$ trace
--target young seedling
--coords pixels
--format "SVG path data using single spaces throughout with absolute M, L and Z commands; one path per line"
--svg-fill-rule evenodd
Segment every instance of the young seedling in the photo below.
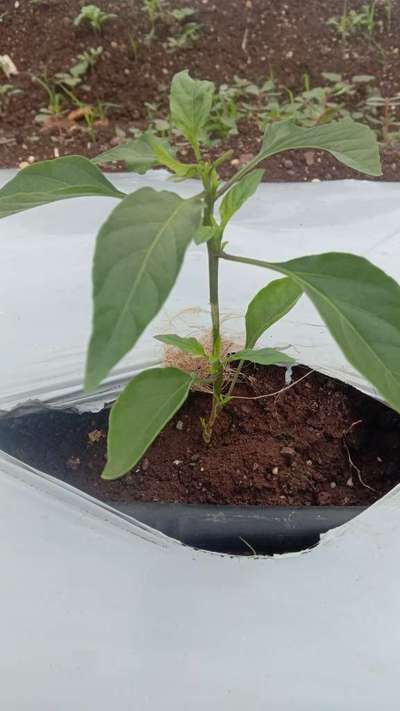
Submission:
M 48 97 L 48 103 L 47 107 L 42 107 L 34 119 L 39 123 L 43 123 L 52 118 L 59 118 L 64 113 L 62 108 L 64 101 L 64 96 L 60 93 L 55 85 L 45 76 L 40 77 L 38 76 L 33 76 L 33 80 L 37 82 L 44 90 Z
M 107 114 L 111 108 L 117 105 L 109 102 L 96 101 L 96 104 L 88 104 L 82 101 L 69 89 L 64 84 L 63 90 L 77 110 L 79 117 L 83 119 L 85 123 L 87 132 L 90 134 L 92 140 L 94 141 L 96 137 L 96 130 L 98 126 L 105 122 L 107 118 Z
M 150 24 L 150 30 L 145 39 L 149 42 L 155 37 L 156 32 L 157 22 L 162 18 L 164 9 L 164 0 L 143 0 L 142 8 L 144 13 L 146 14 Z
M 391 31 L 392 27 L 393 5 L 393 0 L 385 0 L 384 4 L 386 17 L 387 21 L 387 28 L 389 32 Z
M 80 13 L 74 18 L 74 25 L 79 26 L 82 22 L 89 23 L 92 29 L 96 32 L 101 32 L 102 29 L 105 23 L 117 16 L 115 13 L 106 13 L 94 4 L 90 4 L 82 7 Z
M 94 67 L 103 51 L 102 47 L 93 48 L 93 47 L 78 55 L 78 61 L 73 65 L 71 67 L 68 72 L 60 72 L 55 75 L 55 83 L 61 86 L 66 86 L 70 88 L 74 88 L 79 85 L 86 74 Z
M 197 22 L 193 21 L 187 22 L 195 13 L 194 9 L 187 7 L 182 8 L 178 8 L 170 11 L 170 18 L 178 24 L 178 31 L 174 34 L 169 36 L 165 45 L 168 52 L 173 52 L 182 49 L 191 48 L 198 39 L 201 29 L 201 25 Z
M 211 440 L 216 419 L 232 398 L 243 361 L 267 365 L 293 363 L 290 356 L 275 349 L 255 346 L 266 330 L 289 312 L 304 294 L 310 299 L 351 365 L 373 384 L 388 404 L 400 412 L 400 285 L 363 257 L 340 252 L 306 255 L 282 262 L 268 261 L 268 233 L 265 237 L 265 260 L 227 253 L 225 235 L 233 216 L 256 191 L 264 172 L 260 164 L 275 154 L 292 149 L 326 150 L 346 166 L 373 176 L 381 174 L 376 138 L 370 129 L 349 119 L 307 129 L 285 122 L 267 126 L 259 153 L 225 183 L 219 181 L 218 168 L 231 154 L 210 162 L 202 157 L 202 138 L 212 105 L 214 86 L 210 81 L 193 80 L 185 70 L 173 78 L 170 95 L 171 121 L 192 146 L 195 159 L 190 165 L 178 161 L 170 144 L 148 133 L 98 156 L 95 162 L 79 157 L 67 157 L 26 167 L 0 191 L 0 217 L 62 199 L 91 195 L 110 196 L 119 201 L 99 231 L 94 258 L 93 277 L 94 318 L 86 365 L 85 386 L 88 391 L 95 389 L 134 345 L 166 301 L 182 267 L 185 253 L 191 243 L 207 251 L 211 321 L 211 347 L 206 349 L 196 337 L 162 333 L 157 340 L 176 347 L 205 363 L 207 373 L 199 383 L 197 376 L 174 367 L 157 367 L 141 372 L 130 381 L 113 406 L 110 418 L 107 463 L 102 475 L 106 479 L 115 479 L 130 471 L 168 421 L 182 405 L 195 383 L 211 389 L 210 415 L 201 422 L 205 446 Z M 222 346 L 219 294 L 220 261 L 224 260 L 279 273 L 279 279 L 266 278 L 265 286 L 251 300 L 245 316 L 245 336 L 243 348 L 227 356 Z M 128 168 L 142 174 L 157 165 L 166 166 L 178 179 L 197 178 L 200 184 L 194 197 L 184 199 L 173 192 L 143 187 L 127 195 L 116 189 L 95 165 L 123 159 Z M 235 374 L 227 378 L 227 369 Z
M 0 105 L 5 104 L 10 97 L 19 93 L 21 93 L 21 90 L 17 88 L 12 84 L 6 84 L 8 83 L 4 84 L 0 84 Z
M 399 114 L 400 104 L 400 94 L 389 97 L 385 97 L 378 94 L 370 96 L 367 100 L 366 105 L 365 118 L 373 125 L 381 129 L 381 134 L 382 142 L 388 145 L 395 142 L 398 142 L 400 133 L 400 118 Z
M 195 43 L 198 40 L 201 28 L 197 22 L 190 22 L 182 26 L 180 30 L 176 35 L 168 37 L 166 44 L 166 48 L 168 52 L 174 52 L 178 50 L 185 49 L 192 47 Z
M 135 37 L 134 37 L 132 33 L 129 33 L 128 36 L 129 45 L 128 46 L 128 53 L 130 57 L 131 58 L 136 62 L 138 58 L 140 46 L 139 40 Z
M 329 18 L 327 24 L 335 28 L 340 37 L 342 42 L 345 43 L 349 36 L 361 32 L 366 32 L 370 39 L 376 28 L 376 0 L 372 0 L 370 3 L 363 5 L 359 11 L 349 8 L 348 0 L 344 0 L 342 15 Z

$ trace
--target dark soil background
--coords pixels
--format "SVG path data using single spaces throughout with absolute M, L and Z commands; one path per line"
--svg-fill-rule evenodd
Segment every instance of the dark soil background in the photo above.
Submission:
M 301 367 L 294 369 L 294 381 L 307 374 L 305 378 L 289 389 L 276 394 L 284 385 L 284 368 L 248 366 L 245 379 L 237 388 L 238 399 L 232 400 L 220 417 L 210 446 L 205 446 L 201 437 L 199 418 L 209 413 L 210 396 L 193 392 L 184 406 L 158 437 L 137 467 L 121 479 L 111 482 L 101 480 L 100 475 L 105 463 L 108 409 L 99 413 L 77 414 L 51 410 L 37 415 L 0 418 L 0 448 L 39 469 L 60 478 L 98 498 L 108 501 L 163 501 L 187 503 L 277 505 L 290 506 L 371 504 L 399 482 L 400 462 L 400 416 L 384 405 L 339 382 Z
M 194 48 L 168 53 L 163 45 L 171 30 L 167 25 L 161 27 L 157 37 L 148 47 L 143 39 L 150 29 L 139 0 L 96 0 L 96 4 L 104 10 L 117 13 L 117 18 L 105 24 L 101 33 L 95 33 L 86 23 L 75 28 L 73 21 L 84 2 L 77 0 L 0 0 L 0 54 L 9 54 L 20 73 L 8 80 L 1 74 L 0 83 L 12 82 L 21 92 L 0 103 L 0 167 L 14 167 L 25 162 L 74 153 L 92 156 L 116 144 L 131 127 L 145 128 L 147 119 L 146 102 L 166 105 L 166 90 L 174 73 L 188 67 L 194 77 L 211 79 L 218 83 L 231 81 L 235 75 L 255 81 L 265 80 L 271 71 L 278 80 L 294 91 L 302 90 L 304 73 L 308 73 L 312 87 L 323 84 L 321 72 L 336 72 L 349 79 L 356 74 L 373 74 L 383 95 L 394 95 L 399 91 L 400 73 L 399 33 L 400 29 L 400 0 L 393 0 L 391 28 L 376 33 L 373 45 L 363 33 L 355 35 L 343 46 L 334 28 L 326 26 L 327 19 L 342 12 L 343 0 L 217 0 L 170 0 L 169 5 L 175 8 L 189 6 L 197 11 L 193 19 L 203 27 Z M 77 121 L 49 129 L 38 126 L 34 119 L 40 108 L 47 105 L 46 93 L 32 79 L 32 75 L 54 76 L 55 72 L 66 71 L 79 53 L 96 46 L 103 46 L 103 54 L 86 81 L 91 88 L 77 92 L 82 101 L 92 104 L 99 100 L 113 104 L 106 121 L 97 126 L 95 138 L 89 136 L 81 122 Z M 269 160 L 266 180 L 297 180 L 330 179 L 358 176 L 328 157 L 316 155 L 311 161 L 300 152 Z M 239 136 L 229 138 L 226 143 L 235 149 L 236 161 L 246 160 L 257 151 L 260 135 L 256 126 L 247 123 L 241 126 Z M 398 180 L 400 175 L 400 146 L 382 149 L 384 180 Z M 377 3 L 377 20 L 384 18 L 384 0 Z M 138 47 L 136 57 L 130 48 L 132 36 Z M 225 177 L 237 167 L 237 163 L 225 168 Z M 351 7 L 359 8 L 364 2 L 352 0 Z

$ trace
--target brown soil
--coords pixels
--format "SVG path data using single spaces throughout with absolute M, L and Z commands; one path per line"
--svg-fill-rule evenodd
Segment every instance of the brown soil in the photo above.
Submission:
M 277 505 L 342 505 L 371 504 L 400 481 L 400 417 L 389 408 L 343 384 L 317 373 L 311 373 L 291 388 L 271 397 L 254 399 L 255 396 L 274 393 L 283 387 L 285 371 L 281 368 L 248 367 L 245 380 L 236 391 L 243 399 L 234 399 L 219 418 L 211 445 L 207 447 L 202 442 L 198 417 L 207 414 L 210 404 L 209 396 L 195 392 L 155 441 L 140 464 L 125 477 L 114 482 L 106 482 L 99 479 L 105 459 L 108 412 L 80 414 L 51 410 L 40 414 L 0 420 L 0 447 L 18 458 L 103 500 L 114 501 L 162 501 L 191 503 Z M 309 371 L 299 366 L 294 373 L 294 381 Z
M 10 54 L 19 71 L 19 75 L 3 82 L 11 82 L 23 92 L 0 104 L 0 167 L 12 167 L 29 158 L 36 160 L 74 153 L 92 156 L 114 144 L 129 128 L 144 128 L 147 120 L 146 102 L 166 104 L 166 91 L 173 73 L 187 67 L 194 76 L 212 79 L 218 83 L 231 81 L 235 75 L 256 81 L 264 79 L 272 71 L 278 80 L 294 91 L 302 90 L 304 73 L 309 75 L 312 87 L 323 84 L 321 72 L 339 72 L 346 80 L 355 74 L 373 74 L 376 78 L 376 84 L 385 96 L 399 92 L 400 60 L 398 37 L 400 26 L 400 0 L 393 0 L 392 25 L 388 30 L 383 0 L 377 4 L 376 19 L 383 22 L 384 30 L 377 29 L 372 43 L 364 32 L 356 35 L 343 47 L 334 29 L 325 25 L 329 17 L 342 14 L 343 0 L 288 0 L 284 3 L 273 0 L 191 0 L 170 0 L 170 7 L 183 7 L 189 4 L 197 10 L 194 19 L 203 26 L 200 38 L 192 48 L 168 53 L 163 46 L 172 29 L 166 24 L 161 26 L 156 40 L 149 46 L 143 40 L 149 28 L 139 0 L 95 0 L 98 6 L 109 12 L 117 12 L 118 17 L 105 25 L 101 33 L 94 33 L 88 25 L 73 26 L 73 20 L 83 3 L 79 0 L 38 0 L 34 3 L 24 0 L 0 0 L 0 54 Z M 104 125 L 98 125 L 94 139 L 90 137 L 80 122 L 41 130 L 34 119 L 41 107 L 46 106 L 47 98 L 42 88 L 32 80 L 32 75 L 46 75 L 50 78 L 71 66 L 78 53 L 100 45 L 104 48 L 103 55 L 87 79 L 88 89 L 79 87 L 76 93 L 83 102 L 93 104 L 100 100 L 114 104 Z M 306 162 L 303 154 L 289 154 L 269 160 L 266 180 L 304 180 L 355 177 L 353 173 L 326 156 L 316 156 L 312 164 Z M 254 125 L 243 124 L 239 135 L 226 142 L 235 149 L 237 160 L 246 159 L 257 151 L 259 134 Z M 400 146 L 382 149 L 385 180 L 398 180 L 400 175 Z M 138 42 L 137 57 L 130 50 L 130 36 Z M 352 0 L 351 6 L 359 9 L 365 0 Z M 234 171 L 235 165 L 225 167 L 224 178 Z

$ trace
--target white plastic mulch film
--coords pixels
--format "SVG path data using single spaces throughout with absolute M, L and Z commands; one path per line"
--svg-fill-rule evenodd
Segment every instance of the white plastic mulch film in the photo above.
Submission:
M 223 556 L 189 549 L 89 497 L 0 453 L 0 537 L 1 585 L 0 708 L 12 711 L 82 711 L 120 709 L 243 711 L 248 705 L 254 711 L 371 711 L 397 711 L 400 640 L 400 600 L 397 569 L 400 552 L 399 488 L 348 524 L 325 535 L 314 550 L 272 558 Z M 97 409 L 136 371 L 160 361 L 162 349 L 151 335 L 171 329 L 183 335 L 196 335 L 208 327 L 207 268 L 203 246 L 189 249 L 179 280 L 165 306 L 128 357 L 115 369 L 100 394 L 89 397 L 82 392 L 82 376 L 91 316 L 91 265 L 96 231 L 113 206 L 113 199 L 90 198 L 57 203 L 14 216 L 1 222 L 0 324 L 2 337 L 0 411 L 9 411 L 27 403 Z M 400 281 L 400 184 L 346 181 L 333 183 L 262 185 L 255 197 L 236 215 L 227 235 L 233 253 L 281 261 L 305 254 L 334 250 L 362 254 Z M 285 348 L 299 361 L 371 392 L 370 387 L 347 365 L 311 304 L 303 297 L 293 311 L 264 338 L 263 344 Z M 221 296 L 225 335 L 242 344 L 244 307 L 255 292 L 276 275 L 272 272 L 230 263 L 222 263 Z M 145 176 L 117 175 L 113 179 L 118 187 L 129 192 L 144 184 L 189 195 L 198 190 L 197 183 L 172 184 L 162 172 Z M 1 171 L 0 186 L 14 175 L 12 171 Z

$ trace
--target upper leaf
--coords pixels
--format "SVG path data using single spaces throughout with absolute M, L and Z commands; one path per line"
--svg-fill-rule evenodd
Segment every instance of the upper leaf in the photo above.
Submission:
M 285 277 L 285 278 L 274 280 L 258 292 L 249 305 L 246 314 L 246 348 L 252 348 L 260 336 L 272 325 L 279 320 L 296 304 L 302 293 L 302 288 L 292 279 Z
M 197 245 L 203 244 L 204 243 L 215 237 L 219 237 L 221 233 L 220 227 L 217 225 L 213 226 L 205 225 L 201 225 L 198 230 L 194 236 L 194 240 Z
M 324 150 L 330 153 L 338 160 L 347 166 L 360 172 L 375 176 L 381 175 L 381 169 L 378 144 L 375 133 L 367 126 L 347 118 L 339 121 L 307 128 L 300 127 L 292 123 L 280 122 L 269 124 L 265 130 L 262 147 L 258 157 L 259 161 L 281 152 L 293 149 L 317 149 Z
M 147 140 L 159 164 L 166 166 L 168 168 L 178 176 L 184 178 L 193 177 L 197 177 L 199 173 L 199 167 L 195 164 L 191 164 L 183 163 L 177 160 L 171 148 L 166 141 L 162 141 L 151 134 L 147 134 Z
M 224 197 L 219 208 L 223 227 L 224 228 L 235 212 L 239 210 L 246 200 L 248 200 L 256 191 L 265 171 L 261 169 L 257 169 L 247 174 L 231 188 Z
M 111 480 L 119 478 L 135 466 L 155 438 L 183 403 L 187 396 L 193 380 L 191 376 L 175 368 L 155 368 L 140 373 L 130 381 L 113 406 L 110 415 L 108 441 L 107 463 L 102 475 L 102 479 Z
M 107 163 L 116 161 L 120 161 L 125 163 L 128 170 L 141 174 L 145 173 L 152 168 L 159 164 L 159 161 L 154 154 L 152 147 L 149 143 L 147 134 L 143 134 L 136 139 L 129 140 L 122 144 L 100 154 L 92 160 L 96 163 Z
M 295 362 L 295 360 L 286 354 L 271 348 L 265 348 L 261 349 L 245 349 L 231 355 L 228 360 L 230 361 L 243 360 L 257 364 L 265 365 L 284 364 L 291 364 Z
M 108 196 L 118 198 L 123 198 L 125 194 L 117 190 L 112 184 L 90 160 L 77 156 L 68 156 L 31 165 L 22 170 L 0 190 L 0 218 L 42 205 L 64 199 L 86 196 Z
M 170 109 L 172 121 L 192 145 L 197 145 L 199 141 L 202 131 L 207 121 L 211 108 L 215 87 L 212 82 L 192 79 L 189 75 L 188 70 L 184 70 L 174 76 L 171 84 L 170 101 Z
M 170 345 L 183 351 L 191 354 L 195 356 L 203 357 L 207 357 L 207 355 L 202 344 L 194 337 L 182 337 L 178 335 L 174 334 L 163 334 L 155 336 L 156 339 L 168 345 Z
M 202 202 L 195 198 L 185 200 L 170 192 L 158 192 L 150 188 L 142 188 L 125 198 L 113 211 L 100 230 L 97 239 L 93 271 L 94 322 L 88 353 L 86 376 L 86 388 L 92 389 L 106 376 L 109 371 L 132 347 L 148 324 L 158 312 L 165 301 L 178 276 L 186 249 L 199 226 L 202 213 Z
M 375 386 L 389 404 L 400 412 L 400 287 L 394 280 L 364 258 L 344 253 L 328 253 L 300 258 L 283 263 L 265 263 L 270 267 L 291 276 L 307 294 L 314 304 L 349 362 Z

